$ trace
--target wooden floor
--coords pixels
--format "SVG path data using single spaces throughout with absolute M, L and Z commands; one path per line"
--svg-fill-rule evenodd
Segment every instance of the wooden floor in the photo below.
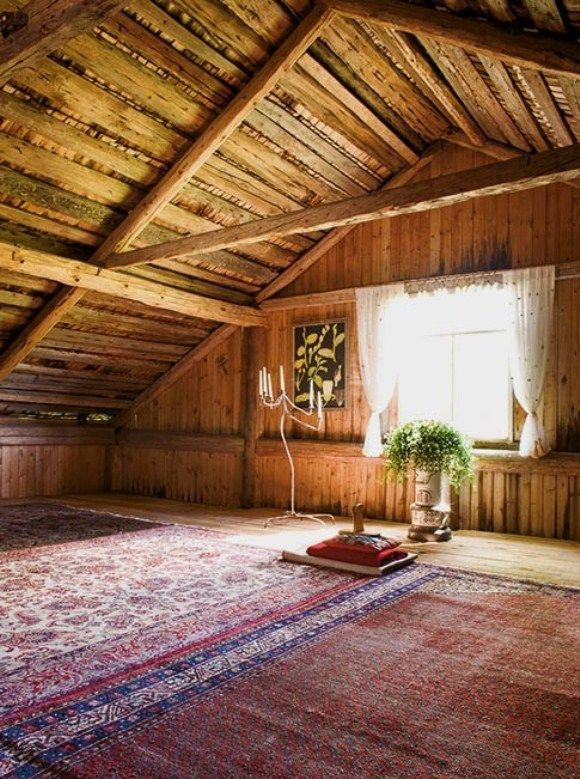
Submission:
M 575 542 L 472 531 L 457 531 L 450 543 L 405 544 L 406 548 L 419 553 L 419 559 L 440 565 L 566 586 L 580 587 L 580 543 Z M 72 506 L 116 512 L 155 521 L 187 524 L 219 529 L 229 534 L 234 543 L 258 545 L 265 548 L 301 550 L 314 541 L 328 536 L 330 529 L 309 523 L 293 523 L 264 528 L 264 519 L 273 513 L 263 509 L 223 509 L 155 498 L 148 498 L 119 494 L 90 494 L 41 499 Z M 366 528 L 406 538 L 407 526 L 373 520 Z M 349 527 L 348 520 L 337 518 L 337 527 Z

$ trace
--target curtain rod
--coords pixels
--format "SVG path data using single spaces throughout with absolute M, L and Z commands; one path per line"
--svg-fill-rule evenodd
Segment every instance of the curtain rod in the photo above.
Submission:
M 525 269 L 523 268 L 505 268 L 505 269 L 473 271 L 463 273 L 440 275 L 393 281 L 382 284 L 373 284 L 305 294 L 271 299 L 262 303 L 259 308 L 267 311 L 284 310 L 355 302 L 355 295 L 356 289 L 365 288 L 375 288 L 400 284 L 419 285 L 431 282 L 435 285 L 440 284 L 447 284 L 471 278 L 489 278 L 492 282 L 494 277 L 498 277 L 510 272 Z M 556 281 L 580 278 L 580 262 L 576 263 L 562 263 L 555 265 L 555 277 Z M 529 267 L 546 267 L 544 266 L 525 266 Z

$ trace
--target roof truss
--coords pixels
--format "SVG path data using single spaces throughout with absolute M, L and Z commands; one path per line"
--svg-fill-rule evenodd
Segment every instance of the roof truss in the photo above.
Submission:
M 507 30 L 487 21 L 474 20 L 394 0 L 326 0 L 319 2 L 247 84 L 93 254 L 91 261 L 112 268 L 150 261 L 140 252 L 165 253 L 169 244 L 119 255 L 119 250 L 125 249 L 172 199 L 230 135 L 258 103 L 318 37 L 326 24 L 337 14 L 382 26 L 396 47 L 404 52 L 418 82 L 463 133 L 467 143 L 491 155 L 486 137 L 407 33 L 451 44 L 534 71 L 541 70 L 568 78 L 571 84 L 580 74 L 580 56 L 577 43 L 563 36 Z M 94 26 L 101 19 L 125 5 L 115 0 L 32 0 L 25 9 L 31 18 L 27 27 L 0 44 L 0 80 L 6 81 L 17 69 L 50 52 L 69 39 Z M 42 310 L 0 358 L 0 378 L 8 374 L 82 297 L 86 288 L 103 290 L 104 282 L 127 297 L 151 304 L 155 298 L 144 290 L 142 280 L 123 275 L 122 280 L 94 274 L 94 266 L 77 263 L 77 277 L 63 258 L 53 258 L 41 266 L 51 274 L 44 278 L 70 279 L 71 288 L 65 288 Z M 332 219 L 322 219 L 322 212 L 311 209 L 281 217 L 283 230 L 310 214 L 304 225 L 338 226 L 257 295 L 257 302 L 271 296 L 303 272 L 351 229 L 350 218 L 340 213 L 349 207 L 344 202 L 330 204 Z M 411 202 L 418 192 L 404 187 L 413 175 L 412 170 L 425 166 L 428 153 L 417 159 L 412 149 L 400 147 L 399 154 L 413 164 L 389 181 L 381 193 L 362 197 L 357 207 L 382 209 L 370 218 L 426 207 L 437 207 L 454 195 L 442 193 L 431 201 Z M 213 318 L 235 324 L 258 324 L 258 316 L 250 307 L 237 306 L 194 295 L 172 290 L 157 283 L 156 295 L 176 311 L 191 306 L 186 313 Z M 184 256 L 183 249 L 189 245 L 188 255 L 206 241 L 209 247 L 237 235 L 236 242 L 253 240 L 257 229 L 268 229 L 267 220 L 238 228 L 229 228 L 178 242 L 180 253 L 168 256 Z M 395 187 L 407 190 L 396 197 L 411 198 L 407 205 L 380 197 Z M 538 174 L 535 185 L 523 177 L 510 183 L 516 188 L 548 183 L 547 174 Z M 571 168 L 552 172 L 551 181 L 570 180 Z M 480 196 L 485 189 L 483 182 L 479 190 L 454 194 L 463 198 Z M 20 271 L 24 270 L 24 255 L 19 253 Z M 0 253 L 5 259 L 9 253 L 6 246 Z M 360 210 L 353 218 L 362 221 Z

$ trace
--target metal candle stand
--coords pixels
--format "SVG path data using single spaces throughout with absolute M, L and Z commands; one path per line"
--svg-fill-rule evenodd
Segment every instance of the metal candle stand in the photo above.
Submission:
M 264 528 L 279 521 L 297 520 L 304 521 L 309 520 L 325 525 L 327 520 L 335 524 L 333 515 L 325 513 L 304 513 L 295 511 L 295 467 L 285 433 L 285 423 L 288 418 L 305 428 L 318 431 L 322 426 L 322 413 L 320 396 L 318 400 L 317 424 L 313 425 L 296 415 L 298 414 L 308 417 L 314 415 L 312 387 L 310 398 L 310 407 L 307 411 L 295 405 L 285 391 L 283 367 L 280 365 L 280 383 L 281 389 L 279 395 L 274 399 L 273 394 L 271 377 L 264 367 L 260 373 L 260 400 L 263 406 L 269 409 L 281 408 L 280 435 L 290 467 L 291 477 L 290 509 L 279 515 L 267 518 L 264 523 Z

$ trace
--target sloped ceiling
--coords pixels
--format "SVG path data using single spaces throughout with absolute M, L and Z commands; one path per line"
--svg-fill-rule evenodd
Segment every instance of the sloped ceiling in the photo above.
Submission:
M 311 7 L 303 0 L 132 0 L 126 8 L 14 76 L 0 91 L 0 240 L 85 260 L 258 69 Z M 462 109 L 467 123 L 484 137 L 523 151 L 539 151 L 580 141 L 579 81 L 512 66 L 453 46 L 340 17 L 325 28 L 319 39 L 131 245 L 139 247 L 373 191 L 458 124 L 446 100 L 431 89 L 424 70 L 433 74 Z M 85 295 L 0 385 L 0 414 L 106 419 L 124 408 L 215 328 L 216 323 L 92 292 Z M 181 261 L 162 261 L 125 271 L 176 288 L 244 305 L 323 236 L 318 231 Z M 502 24 L 576 36 L 580 22 L 578 6 L 551 0 L 447 0 L 445 7 L 451 13 L 488 18 Z M 56 283 L 0 270 L 0 349 L 7 347 L 59 289 Z

